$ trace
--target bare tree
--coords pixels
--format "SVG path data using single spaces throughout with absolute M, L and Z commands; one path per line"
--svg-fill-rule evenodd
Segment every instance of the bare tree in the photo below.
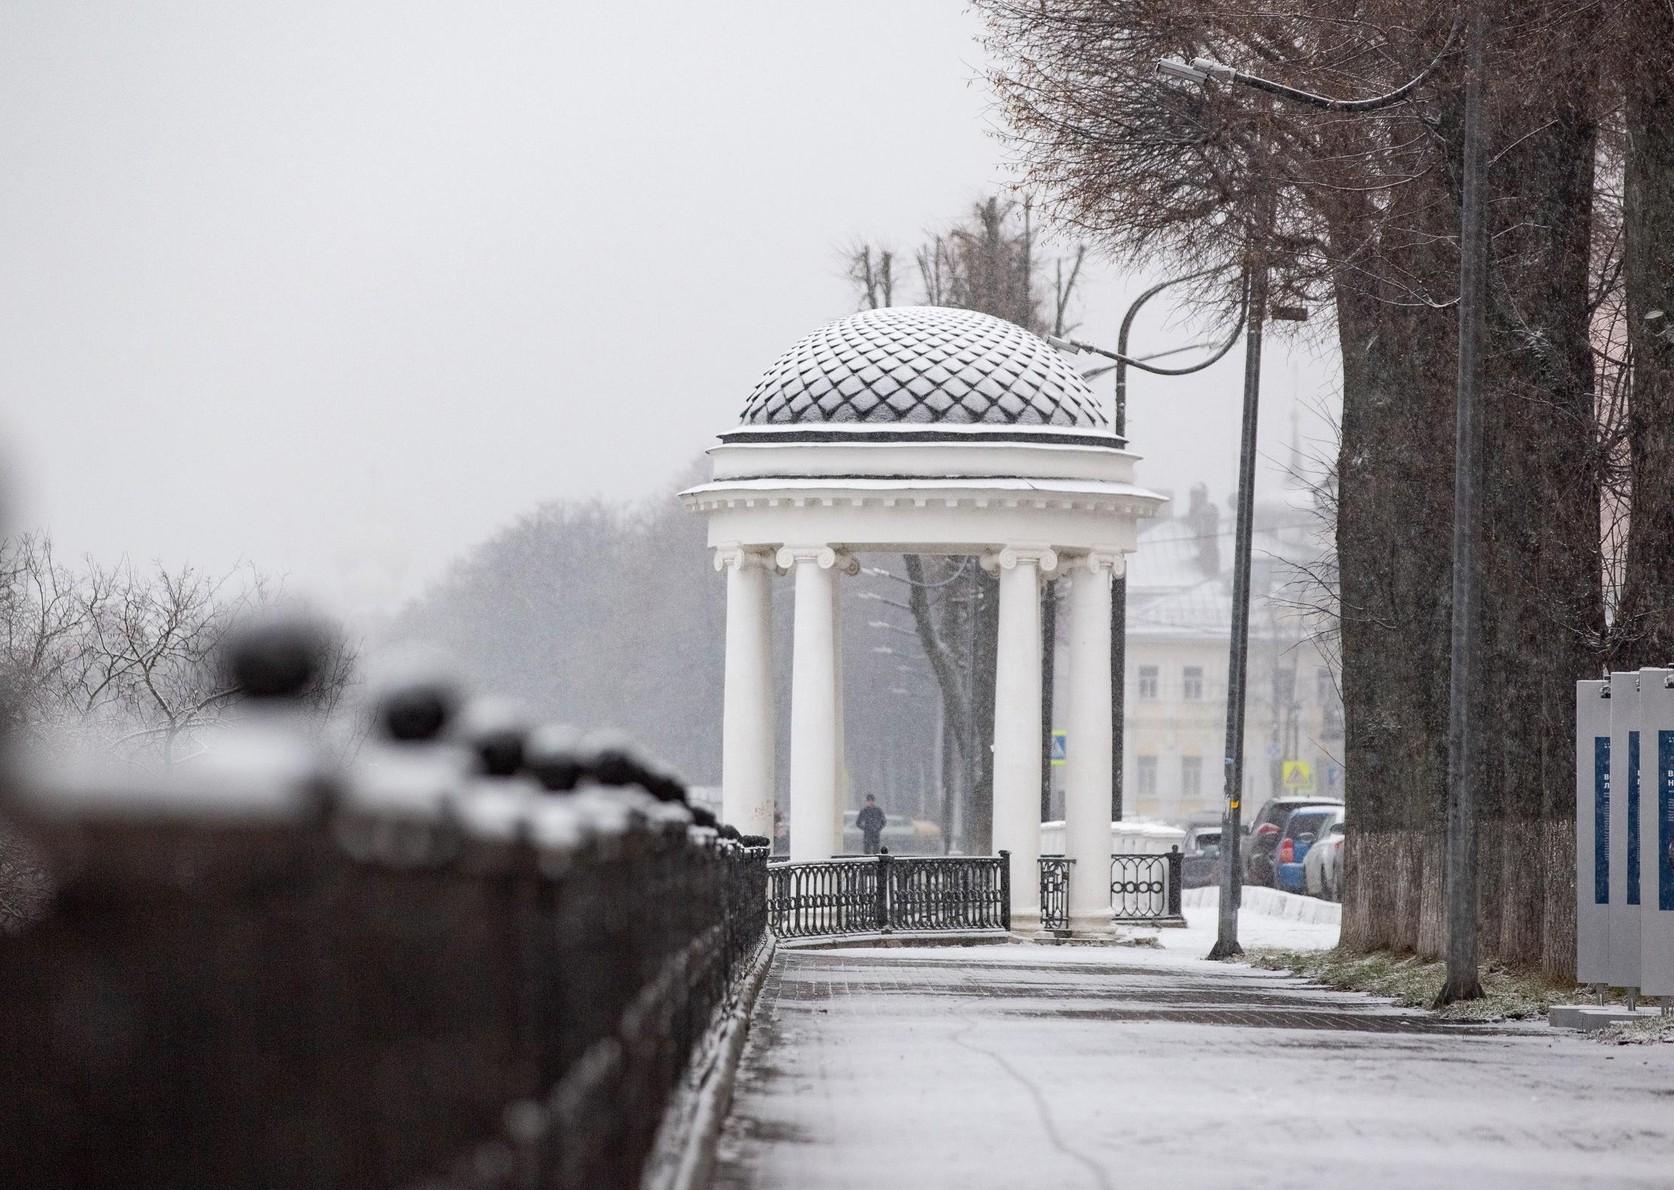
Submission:
M 864 306 L 873 309 L 894 305 L 893 252 L 863 244 L 851 251 L 848 276 L 859 292 Z
M 85 582 L 58 562 L 49 539 L 37 533 L 0 540 L 0 627 L 5 652 L 0 657 L 0 712 L 6 735 L 15 739 L 41 724 L 60 718 L 78 690 L 88 688 L 94 663 L 85 629 L 90 616 L 102 606 L 108 591 L 98 575 Z
M 991 844 L 993 676 L 998 619 L 998 586 L 972 560 L 907 556 L 905 569 L 914 624 L 941 694 L 944 727 L 962 764 L 963 848 L 986 852 Z M 1084 244 L 1071 247 L 1069 256 L 1051 260 L 1050 287 L 1046 284 L 1048 262 L 1042 258 L 1032 198 L 1006 199 L 996 195 L 974 203 L 965 216 L 931 235 L 912 253 L 924 303 L 975 310 L 1011 321 L 1036 333 L 1066 333 L 1073 295 L 1087 254 Z M 877 308 L 893 300 L 893 252 L 864 245 L 850 251 L 848 272 L 864 308 Z M 944 830 L 953 816 L 951 803 L 944 811 Z
M 1453 295 L 1456 291 L 1463 73 L 1453 55 L 1402 103 L 1370 116 L 1285 106 L 1245 88 L 1181 86 L 1155 77 L 1157 57 L 1206 55 L 1317 93 L 1350 96 L 1390 91 L 1416 76 L 1449 40 L 1455 7 L 1427 0 L 1364 0 L 1343 7 L 1285 3 L 1254 8 L 1221 0 L 979 0 L 1000 66 L 995 80 L 1028 175 L 1060 216 L 1128 258 L 1229 266 L 1257 242 L 1280 290 L 1330 304 L 1344 364 L 1342 438 L 1337 468 L 1337 564 L 1351 817 L 1344 939 L 1350 945 L 1440 952 L 1450 558 L 1444 527 L 1452 516 Z M 1552 2 L 1490 6 L 1492 253 L 1484 434 L 1488 466 L 1481 494 L 1484 680 L 1521 696 L 1483 708 L 1492 744 L 1481 774 L 1483 951 L 1562 973 L 1573 964 L 1572 834 L 1566 739 L 1573 680 L 1597 669 L 1605 649 L 1599 506 L 1608 437 L 1596 418 L 1590 296 L 1601 284 L 1593 221 L 1597 121 L 1613 103 L 1600 89 L 1599 14 Z
M 28 533 L 0 543 L 0 632 L 3 636 L 0 676 L 7 734 L 16 739 L 68 733 L 132 758 L 154 757 L 166 765 L 185 759 L 202 731 L 235 712 L 241 692 L 221 665 L 220 647 L 245 616 L 274 602 L 275 586 L 247 566 L 217 577 L 190 566 L 141 568 L 125 561 L 110 567 L 89 560 L 76 570 L 59 562 L 48 537 Z M 336 707 L 352 677 L 357 649 L 338 633 L 307 702 L 322 716 Z
M 1624 667 L 1668 663 L 1674 656 L 1674 486 L 1668 479 L 1674 472 L 1674 12 L 1664 0 L 1623 0 L 1613 6 L 1613 22 L 1600 39 L 1616 56 L 1611 61 L 1623 98 L 1622 334 L 1629 363 L 1626 428 L 1630 515 L 1626 533 L 1623 584 L 1614 630 L 1616 663 Z

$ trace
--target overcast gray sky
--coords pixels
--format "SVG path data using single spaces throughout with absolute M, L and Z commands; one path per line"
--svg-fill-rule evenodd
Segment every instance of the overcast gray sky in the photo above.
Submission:
M 977 22 L 960 0 L 465 3 L 457 0 L 124 3 L 5 0 L 0 13 L 0 423 L 12 487 L 11 526 L 50 528 L 63 550 L 226 567 L 243 558 L 357 618 L 392 611 L 463 550 L 539 502 L 558 497 L 630 498 L 668 491 L 688 463 L 734 418 L 757 374 L 802 332 L 853 307 L 840 249 L 862 238 L 905 248 L 1009 177 L 982 71 Z M 1130 427 L 1146 482 L 1176 490 L 1203 476 L 1223 501 L 1233 485 L 1241 362 L 1238 353 L 1190 381 L 1135 380 Z M 1330 397 L 1336 381 L 1334 352 L 1270 350 L 1263 427 L 1268 450 L 1282 458 L 1292 398 Z M 1111 341 L 1126 300 L 1148 280 L 1099 266 L 1080 303 L 1085 336 Z

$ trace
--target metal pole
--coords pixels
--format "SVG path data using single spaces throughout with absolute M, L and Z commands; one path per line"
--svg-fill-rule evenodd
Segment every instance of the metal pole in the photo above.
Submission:
M 1243 954 L 1237 935 L 1237 913 L 1241 897 L 1241 813 L 1252 540 L 1253 499 L 1262 340 L 1268 275 L 1264 258 L 1252 261 L 1246 280 L 1248 299 L 1243 413 L 1237 508 L 1231 643 L 1228 672 L 1224 799 L 1221 848 L 1223 868 L 1219 897 L 1218 937 L 1208 957 L 1219 960 Z
M 1476 514 L 1475 483 L 1480 451 L 1478 396 L 1481 382 L 1487 246 L 1484 214 L 1483 139 L 1482 125 L 1484 16 L 1480 3 L 1472 5 L 1466 35 L 1466 68 L 1456 424 L 1455 499 L 1452 551 L 1452 614 L 1450 636 L 1449 737 L 1446 888 L 1447 929 L 1446 978 L 1438 1005 L 1482 996 L 1477 967 L 1477 899 L 1473 773 L 1476 742 L 1471 703 L 1474 688 L 1472 668 L 1476 616 L 1475 551 Z

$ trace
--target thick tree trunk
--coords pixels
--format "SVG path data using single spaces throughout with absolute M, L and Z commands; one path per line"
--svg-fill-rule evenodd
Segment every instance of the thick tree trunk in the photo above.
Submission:
M 1584 78 L 1557 93 L 1508 95 L 1498 105 L 1496 142 L 1513 145 L 1495 163 L 1491 181 L 1494 239 L 1481 494 L 1480 768 L 1476 775 L 1481 954 L 1566 972 L 1573 963 L 1572 875 L 1561 854 L 1572 817 L 1572 682 L 1594 669 L 1602 634 L 1598 494 L 1587 298 L 1594 127 Z M 1336 284 L 1345 376 L 1338 537 L 1352 870 L 1346 877 L 1344 944 L 1439 954 L 1445 944 L 1443 901 L 1448 648 L 1450 602 L 1455 337 L 1452 312 L 1417 303 L 1390 278 L 1424 278 L 1437 297 L 1451 296 L 1456 268 L 1457 194 L 1439 170 L 1434 180 L 1416 180 L 1377 214 L 1376 250 Z M 1375 217 L 1354 210 L 1336 238 L 1364 246 L 1352 225 Z M 1447 141 L 1459 113 L 1443 108 L 1441 128 Z
M 1624 216 L 1627 317 L 1631 362 L 1628 430 L 1631 474 L 1631 496 L 1624 581 L 1614 629 L 1616 666 L 1625 669 L 1674 661 L 1674 11 L 1662 0 L 1643 0 L 1629 7 L 1641 32 L 1624 82 L 1627 143 Z M 1664 311 L 1662 318 L 1646 320 L 1654 310 Z
M 1407 222 L 1397 248 L 1339 278 L 1336 290 L 1344 373 L 1337 532 L 1349 834 L 1345 871 L 1343 944 L 1352 949 L 1436 950 L 1440 870 L 1425 839 L 1435 834 L 1445 806 L 1449 551 L 1448 529 L 1452 499 L 1450 378 L 1457 349 L 1448 312 L 1412 303 L 1411 295 L 1378 279 L 1433 273 L 1431 239 L 1408 230 L 1433 218 L 1435 187 L 1420 194 L 1417 182 L 1400 199 L 1413 205 L 1387 221 Z M 1363 210 L 1339 230 L 1344 243 L 1365 243 Z
M 917 633 L 942 694 L 947 728 L 960 764 L 959 799 L 960 849 L 967 854 L 988 854 L 992 845 L 992 825 L 994 684 L 998 618 L 997 582 L 971 560 L 971 574 L 959 582 L 964 600 L 956 603 L 945 588 L 933 604 L 922 558 L 904 554 L 910 608 Z
M 1574 970 L 1573 939 L 1548 935 L 1548 904 L 1573 896 L 1573 870 L 1549 867 L 1549 839 L 1573 820 L 1573 682 L 1597 671 L 1603 639 L 1598 462 L 1589 335 L 1588 279 L 1595 132 L 1588 84 L 1584 78 L 1555 95 L 1549 90 L 1539 113 L 1520 110 L 1512 132 L 1535 126 L 1501 155 L 1491 181 L 1495 224 L 1483 425 L 1482 554 L 1482 772 L 1478 787 L 1481 954 L 1562 974 Z M 1547 880 L 1559 882 L 1562 896 L 1547 897 Z

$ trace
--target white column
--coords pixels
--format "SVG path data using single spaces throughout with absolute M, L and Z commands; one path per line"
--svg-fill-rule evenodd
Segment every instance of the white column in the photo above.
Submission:
M 834 701 L 835 717 L 835 795 L 833 805 L 833 854 L 843 848 L 843 818 L 853 799 L 850 771 L 847 761 L 844 694 L 844 635 L 842 625 L 842 585 L 841 581 L 834 583 L 832 600 Z M 836 551 L 836 571 L 839 576 L 853 576 L 859 573 L 860 565 L 857 559 L 841 551 Z
M 833 853 L 842 849 L 843 839 L 842 828 L 844 811 L 848 806 L 850 795 L 846 750 L 843 665 L 843 640 L 841 606 L 841 583 L 836 583 L 833 588 L 832 609 L 834 737 L 834 794 L 832 806 Z M 838 572 L 843 572 L 845 559 L 840 554 Z
M 779 567 L 793 571 L 795 597 L 792 676 L 790 788 L 790 857 L 793 862 L 829 859 L 837 850 L 837 694 L 835 619 L 838 553 L 828 546 L 786 547 L 778 552 Z
M 1111 633 L 1112 577 L 1123 556 L 1113 549 L 1096 549 L 1076 560 L 1069 597 L 1069 668 L 1065 848 L 1072 861 L 1069 894 L 1069 927 L 1076 934 L 1109 935 L 1112 918 L 1110 883 L 1112 783 L 1112 742 Z
M 774 700 L 771 654 L 771 579 L 776 566 L 771 551 L 729 545 L 716 550 L 715 567 L 727 573 L 727 600 L 722 753 L 722 819 L 744 833 L 773 838 L 775 801 Z
M 1009 546 L 983 559 L 984 565 L 999 572 L 999 612 L 994 701 L 993 754 L 993 838 L 995 849 L 1010 852 L 1011 923 L 1014 931 L 1031 932 L 1038 929 L 1040 912 L 1038 862 L 1040 850 L 1041 726 L 1042 699 L 1040 577 L 1056 569 L 1057 555 L 1045 546 Z

